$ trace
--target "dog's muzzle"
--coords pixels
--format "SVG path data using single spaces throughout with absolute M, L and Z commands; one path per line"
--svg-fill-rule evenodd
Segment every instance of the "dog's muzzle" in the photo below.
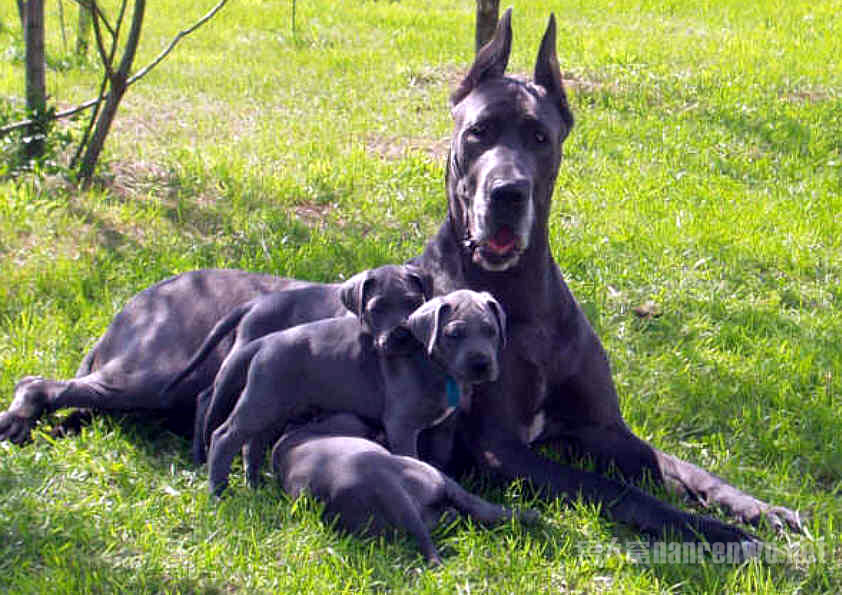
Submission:
M 528 246 L 534 212 L 532 202 L 532 188 L 529 180 L 521 178 L 512 180 L 496 180 L 488 184 L 488 190 L 476 198 L 473 205 L 473 225 L 468 226 L 471 232 L 466 244 L 473 251 L 473 261 L 484 269 L 495 271 L 504 270 L 516 264 L 520 256 Z

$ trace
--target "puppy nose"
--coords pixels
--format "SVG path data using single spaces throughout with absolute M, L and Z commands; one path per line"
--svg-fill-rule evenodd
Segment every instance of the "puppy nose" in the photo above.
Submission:
M 516 178 L 512 179 L 496 180 L 492 185 L 490 192 L 491 201 L 502 204 L 519 205 L 525 202 L 528 198 L 530 193 L 531 187 L 530 181 L 525 178 Z
M 468 356 L 468 367 L 472 377 L 478 379 L 487 377 L 490 371 L 491 365 L 490 357 L 482 354 L 476 353 Z

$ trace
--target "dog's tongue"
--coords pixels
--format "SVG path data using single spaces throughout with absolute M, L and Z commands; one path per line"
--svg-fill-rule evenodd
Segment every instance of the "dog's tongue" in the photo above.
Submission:
M 493 237 L 488 242 L 488 246 L 495 254 L 504 254 L 512 250 L 514 246 L 515 238 L 513 231 L 509 226 L 501 226 Z

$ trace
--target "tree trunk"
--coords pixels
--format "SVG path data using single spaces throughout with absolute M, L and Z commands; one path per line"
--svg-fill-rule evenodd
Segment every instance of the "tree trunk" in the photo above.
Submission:
M 44 136 L 42 116 L 46 110 L 45 58 L 44 41 L 44 11 L 43 0 L 27 0 L 24 9 L 24 24 L 26 83 L 26 105 L 29 112 L 37 121 L 29 128 L 28 139 L 24 141 L 26 154 L 31 158 L 40 156 L 43 152 L 44 146 L 43 138 Z
M 79 0 L 78 6 L 77 34 L 75 51 L 78 56 L 83 56 L 87 54 L 91 32 L 92 20 L 91 11 L 91 7 L 88 0 Z
M 477 0 L 476 5 L 476 22 L 475 51 L 478 52 L 493 36 L 497 25 L 499 13 L 499 0 Z
M 136 51 L 139 42 L 145 7 L 145 0 L 136 0 L 132 20 L 131 27 L 119 67 L 113 74 L 109 81 L 109 90 L 104 108 L 97 120 L 94 132 L 84 154 L 79 170 L 80 179 L 90 180 L 121 100 L 127 88 L 127 82 Z

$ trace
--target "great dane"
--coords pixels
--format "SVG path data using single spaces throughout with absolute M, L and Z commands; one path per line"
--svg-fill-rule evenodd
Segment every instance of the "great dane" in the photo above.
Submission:
M 242 446 L 251 442 L 246 475 L 254 484 L 265 446 L 278 437 L 291 419 L 311 411 L 349 412 L 381 423 L 393 453 L 416 457 L 419 432 L 438 423 L 469 397 L 473 385 L 496 380 L 499 372 L 498 352 L 505 336 L 505 317 L 499 305 L 490 294 L 460 289 L 423 304 L 424 296 L 420 289 L 396 283 L 375 285 L 366 292 L 363 280 L 350 280 L 342 299 L 350 310 L 360 312 L 360 318 L 346 317 L 319 320 L 267 335 L 246 344 L 231 353 L 214 382 L 214 401 L 231 402 L 233 394 L 243 392 L 228 418 L 213 432 L 208 453 L 210 490 L 218 495 L 227 485 L 232 459 Z M 412 336 L 404 336 L 399 327 L 404 324 Z M 396 333 L 405 338 L 390 340 Z
M 448 511 L 455 510 L 484 524 L 494 524 L 507 521 L 516 515 L 522 522 L 532 523 L 538 520 L 537 514 L 529 509 L 516 513 L 505 507 L 488 502 L 466 491 L 453 480 L 430 465 L 411 457 L 395 455 L 376 442 L 370 427 L 358 417 L 347 412 L 328 416 L 287 432 L 276 444 L 272 453 L 272 466 L 284 490 L 294 499 L 306 492 L 325 503 L 324 516 L 329 521 L 335 519 L 344 530 L 379 535 L 397 527 L 406 531 L 417 540 L 422 553 L 430 564 L 439 565 L 441 561 L 429 531 Z
M 455 124 L 447 170 L 448 216 L 416 262 L 434 276 L 436 294 L 464 287 L 492 293 L 509 314 L 510 340 L 501 357 L 501 378 L 481 390 L 483 407 L 474 406 L 453 425 L 458 447 L 437 457 L 439 464 L 469 455 L 471 465 L 490 470 L 504 480 L 523 478 L 554 496 L 576 496 L 605 503 L 604 510 L 616 519 L 647 531 L 696 528 L 710 541 L 744 540 L 741 529 L 674 509 L 632 486 L 553 462 L 531 449 L 537 441 L 566 451 L 572 446 L 604 463 L 613 462 L 629 481 L 648 473 L 670 489 L 708 504 L 720 504 L 743 522 L 754 523 L 766 518 L 773 526 L 800 529 L 798 513 L 760 501 L 697 466 L 660 451 L 634 435 L 623 420 L 606 352 L 565 283 L 549 247 L 548 224 L 553 189 L 562 154 L 562 145 L 573 124 L 556 57 L 554 17 L 550 17 L 530 82 L 504 75 L 511 46 L 510 11 L 501 17 L 494 39 L 480 52 L 450 101 Z M 10 408 L 0 416 L 0 437 L 21 443 L 43 412 L 66 407 L 88 407 L 104 410 L 145 410 L 192 421 L 196 394 L 210 384 L 231 341 L 222 342 L 207 361 L 162 399 L 157 393 L 183 368 L 215 323 L 232 309 L 259 294 L 302 284 L 243 272 L 211 270 L 186 273 L 148 289 L 130 301 L 82 363 L 78 377 L 67 382 L 28 377 L 17 384 Z M 338 314 L 327 307 L 321 318 Z M 324 292 L 336 291 L 336 286 L 324 285 Z M 449 444 L 431 438 L 430 444 Z

